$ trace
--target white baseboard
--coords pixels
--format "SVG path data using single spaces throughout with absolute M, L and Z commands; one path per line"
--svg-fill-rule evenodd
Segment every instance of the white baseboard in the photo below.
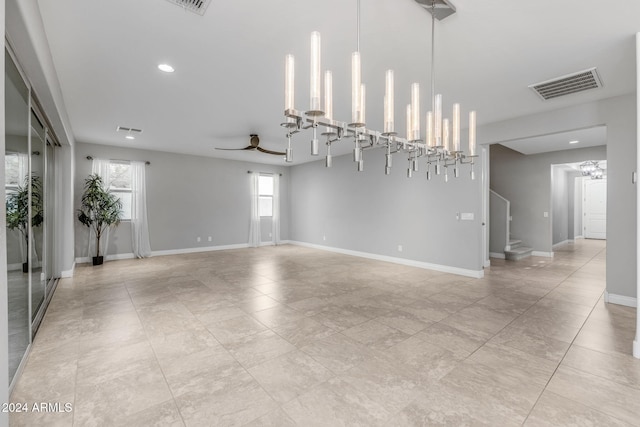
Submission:
M 605 302 L 630 307 L 637 307 L 637 298 L 613 294 L 610 293 L 605 290 L 604 297 Z
M 532 251 L 532 256 L 537 256 L 542 257 L 553 258 L 554 256 L 554 252 L 548 252 L 536 251 Z
M 117 254 L 105 255 L 104 258 L 105 261 L 121 260 L 134 258 L 134 257 L 133 253 L 125 253 L 123 254 Z M 88 263 L 92 262 L 92 257 L 79 257 L 75 259 L 75 263 L 78 264 L 84 263 Z
M 635 358 L 640 359 L 640 339 L 637 339 L 633 341 L 633 355 Z
M 575 236 L 574 239 L 574 240 L 583 239 L 584 239 L 584 236 L 580 235 L 579 236 Z
M 63 271 L 61 271 L 61 278 L 69 278 L 73 277 L 74 272 L 76 263 L 75 260 L 72 265 L 71 269 Z
M 201 247 L 178 249 L 168 250 L 152 251 L 152 256 L 174 255 L 195 253 L 235 249 L 248 248 L 249 246 L 247 242 L 242 244 L 221 245 L 217 246 Z
M 566 244 L 571 243 L 574 241 L 570 239 L 568 239 L 561 242 L 554 244 L 553 243 L 552 249 L 556 249 L 558 247 L 562 246 Z
M 13 263 L 11 264 L 7 264 L 7 271 L 11 271 L 22 270 L 23 266 L 23 263 Z
M 246 243 L 241 244 L 224 245 L 203 247 L 188 248 L 165 250 L 152 251 L 152 256 L 156 256 L 175 255 L 205 252 L 225 250 L 247 248 L 250 246 Z M 104 256 L 106 261 L 129 259 L 135 258 L 134 253 L 123 253 L 121 254 L 113 254 Z M 88 263 L 92 261 L 92 257 L 79 257 L 74 261 L 77 263 Z M 268 244 L 273 244 L 269 242 Z
M 504 253 L 500 253 L 490 252 L 489 255 L 490 257 L 500 259 L 506 259 L 506 255 Z
M 484 265 L 484 267 L 489 267 L 491 266 L 491 262 L 488 258 L 488 260 L 485 260 Z
M 290 241 L 289 243 L 300 246 L 322 250 L 354 256 L 405 265 L 448 273 L 475 278 L 484 278 L 484 270 L 473 270 L 443 265 L 435 264 L 412 260 L 388 256 L 375 254 L 319 245 L 305 242 L 295 241 Z

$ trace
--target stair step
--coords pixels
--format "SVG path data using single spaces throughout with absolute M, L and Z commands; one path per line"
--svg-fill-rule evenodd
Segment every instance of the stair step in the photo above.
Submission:
M 519 247 L 522 243 L 522 241 L 517 239 L 510 239 L 509 241 L 509 245 L 512 249 L 515 248 Z
M 505 251 L 505 258 L 508 260 L 519 260 L 530 256 L 534 248 L 523 246 L 519 246 L 521 247 L 513 248 L 509 251 Z

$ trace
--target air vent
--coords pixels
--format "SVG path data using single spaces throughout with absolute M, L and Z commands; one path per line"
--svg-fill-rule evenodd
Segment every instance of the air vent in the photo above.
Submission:
M 598 88 L 603 86 L 595 67 L 590 69 L 574 73 L 539 83 L 528 86 L 535 91 L 543 100 L 547 100 L 587 90 Z
M 141 133 L 144 132 L 140 129 L 133 128 L 121 126 L 117 126 L 117 131 L 121 132 L 119 131 L 130 133 Z
M 212 0 L 168 0 L 168 1 L 181 7 L 185 10 L 187 10 L 202 16 L 205 12 L 207 8 L 211 1 Z

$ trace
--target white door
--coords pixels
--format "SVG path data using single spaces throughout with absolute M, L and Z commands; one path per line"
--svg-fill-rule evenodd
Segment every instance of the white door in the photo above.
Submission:
M 595 239 L 606 239 L 606 179 L 592 180 L 594 179 L 585 179 L 584 196 L 584 237 Z

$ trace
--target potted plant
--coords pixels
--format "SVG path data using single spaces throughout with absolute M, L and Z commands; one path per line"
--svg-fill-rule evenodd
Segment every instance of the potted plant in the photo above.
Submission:
M 101 177 L 97 174 L 91 174 L 85 181 L 84 191 L 82 196 L 80 209 L 78 209 L 78 220 L 96 234 L 96 242 L 95 255 L 93 258 L 93 265 L 101 265 L 103 262 L 103 257 L 100 253 L 100 241 L 102 236 L 107 233 L 110 227 L 119 225 L 122 215 L 122 203 L 118 197 L 105 188 Z
M 27 250 L 22 252 L 23 266 L 23 272 L 27 273 L 29 269 L 28 259 L 29 245 L 29 176 L 27 175 L 24 181 L 24 185 L 19 187 L 13 192 L 8 193 L 6 199 L 6 219 L 7 227 L 11 230 L 18 230 L 25 240 L 25 247 Z M 31 177 L 31 224 L 32 228 L 42 225 L 44 219 L 43 208 L 42 179 L 34 173 Z

